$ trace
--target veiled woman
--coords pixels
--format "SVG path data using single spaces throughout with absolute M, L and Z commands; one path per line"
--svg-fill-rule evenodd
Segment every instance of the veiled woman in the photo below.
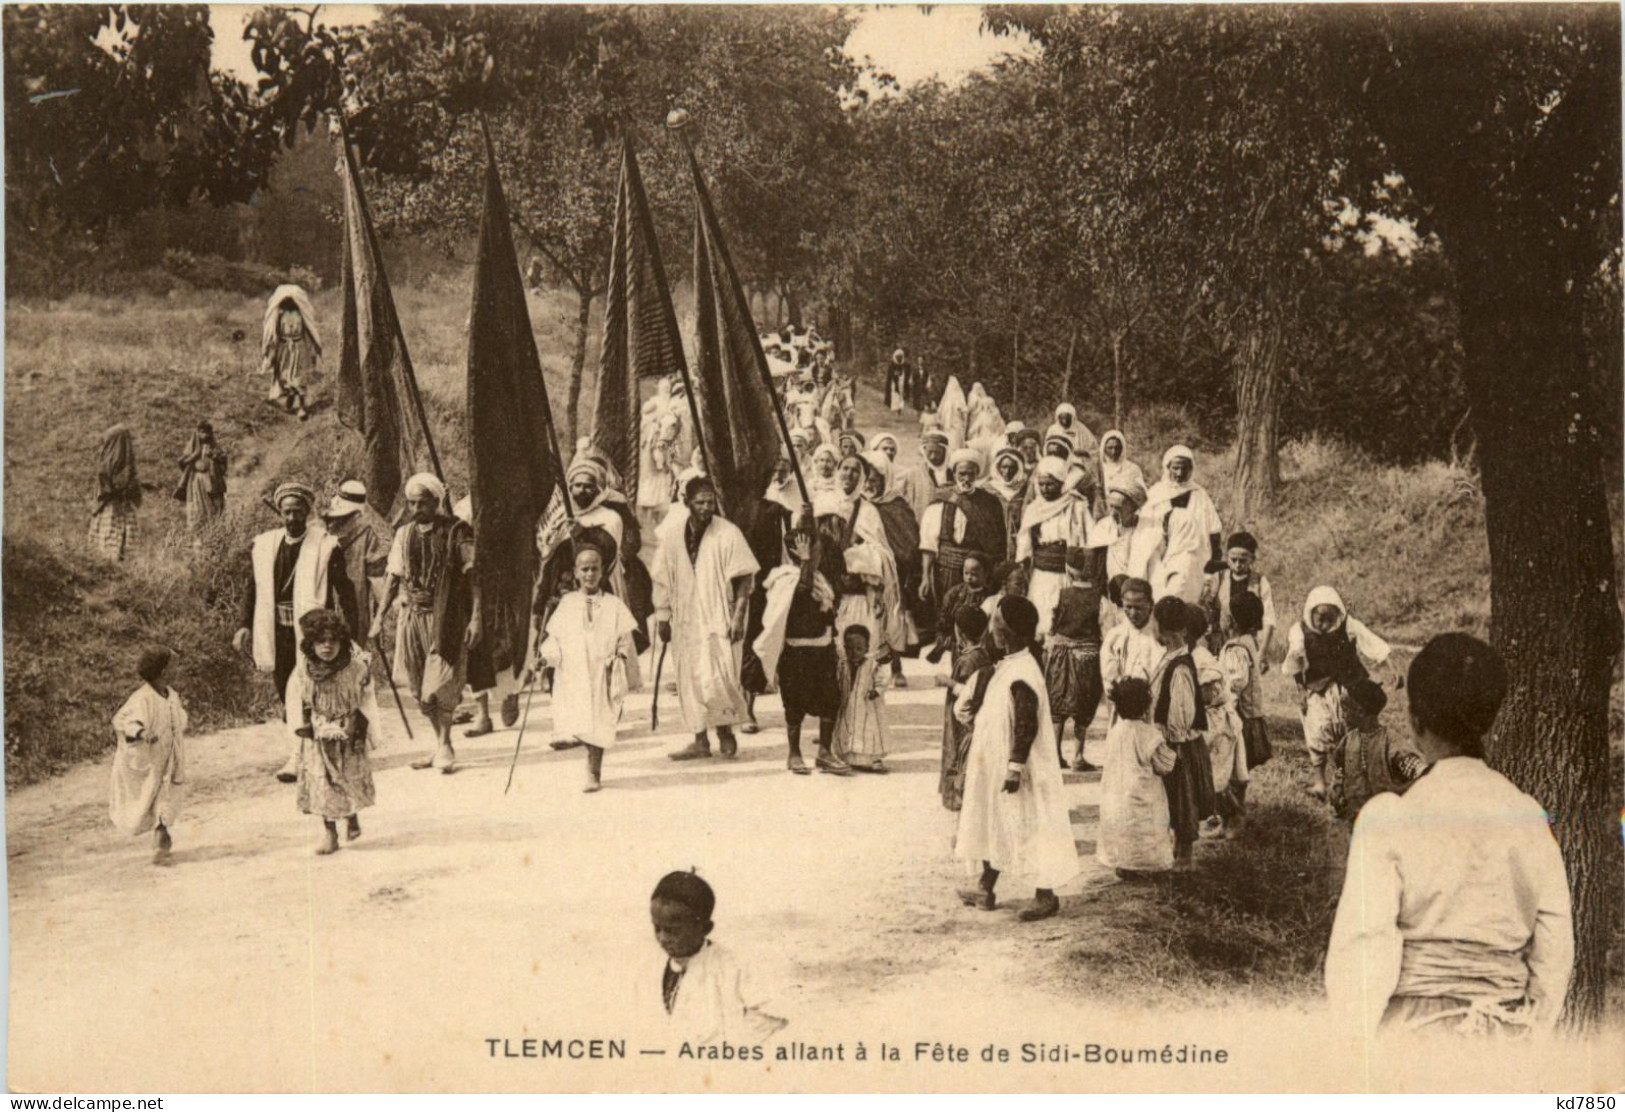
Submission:
M 128 555 L 138 536 L 137 513 L 142 501 L 142 488 L 138 477 L 133 436 L 127 425 L 115 424 L 104 433 L 98 459 L 98 486 L 95 505 L 90 519 L 88 535 L 91 547 L 110 560 L 121 561 Z
M 323 347 L 313 307 L 306 292 L 298 285 L 286 284 L 277 287 L 268 300 L 262 327 L 262 372 L 273 377 L 268 401 L 298 415 L 301 420 L 308 419 L 307 386 L 317 369 Z
M 200 421 L 178 462 L 183 474 L 175 494 L 184 503 L 188 529 L 194 532 L 223 512 L 225 503 L 227 458 L 215 440 L 211 424 L 207 421 Z
M 879 513 L 896 566 L 902 602 L 914 597 L 918 589 L 920 524 L 899 481 L 894 461 L 883 450 L 873 450 L 861 456 L 866 468 L 864 496 Z M 904 648 L 919 643 L 919 635 L 904 606 Z M 893 648 L 892 670 L 896 686 L 907 687 L 902 670 L 901 649 Z
M 862 496 L 867 463 L 856 456 L 840 462 L 837 489 L 814 496 L 814 512 L 826 534 L 841 541 L 849 583 L 841 587 L 841 603 L 837 615 L 837 636 L 852 624 L 866 624 L 875 635 L 877 650 L 882 644 L 896 654 L 906 648 L 907 628 L 897 563 L 884 520 L 878 508 Z

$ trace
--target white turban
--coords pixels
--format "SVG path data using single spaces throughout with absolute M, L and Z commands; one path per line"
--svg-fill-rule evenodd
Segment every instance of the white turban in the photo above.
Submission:
M 982 453 L 975 448 L 963 447 L 951 454 L 948 461 L 950 473 L 955 472 L 963 464 L 968 463 L 973 465 L 979 475 L 984 468 Z
M 1054 456 L 1044 456 L 1037 464 L 1034 469 L 1034 478 L 1051 478 L 1064 483 L 1069 471 L 1069 465 L 1066 461 Z
M 437 504 L 445 500 L 445 486 L 435 474 L 427 472 L 421 472 L 408 479 L 405 485 L 405 494 L 408 499 L 429 495 Z

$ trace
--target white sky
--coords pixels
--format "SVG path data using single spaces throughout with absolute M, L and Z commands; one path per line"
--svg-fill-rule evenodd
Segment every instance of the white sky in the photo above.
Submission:
M 873 5 L 857 10 L 856 26 L 847 43 L 848 53 L 860 61 L 867 58 L 906 85 L 935 77 L 951 84 L 1007 53 L 1024 53 L 1032 48 L 1025 36 L 1003 39 L 981 31 L 981 4 L 940 4 L 926 10 L 913 5 Z M 215 66 L 251 84 L 256 76 L 241 32 L 257 5 L 213 5 L 210 10 L 215 37 L 213 52 Z M 331 27 L 370 22 L 380 12 L 377 5 L 323 5 L 318 19 Z

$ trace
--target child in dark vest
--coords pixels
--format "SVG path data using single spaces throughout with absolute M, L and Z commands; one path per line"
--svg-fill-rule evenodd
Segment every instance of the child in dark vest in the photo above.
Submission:
M 1067 765 L 1063 747 L 1063 733 L 1068 720 L 1073 721 L 1076 742 L 1074 768 L 1083 772 L 1094 768 L 1084 757 L 1086 735 L 1102 697 L 1100 608 L 1102 592 L 1099 575 L 1087 549 L 1071 549 L 1066 558 L 1068 582 L 1058 596 L 1045 649 L 1045 675 L 1055 736 L 1063 767 Z
M 1176 765 L 1164 780 L 1174 837 L 1176 868 L 1189 868 L 1192 863 L 1192 848 L 1198 839 L 1202 821 L 1216 812 L 1210 759 L 1203 735 L 1209 724 L 1200 695 L 1196 669 L 1186 638 L 1192 606 L 1175 596 L 1167 596 L 1157 602 L 1153 610 L 1156 635 L 1164 654 L 1152 674 L 1150 684 L 1154 700 L 1152 722 L 1162 730 L 1164 741 L 1176 752 Z
M 1385 665 L 1390 655 L 1390 645 L 1349 614 L 1336 590 L 1324 585 L 1311 592 L 1305 603 L 1302 621 L 1291 627 L 1283 669 L 1298 685 L 1305 742 L 1311 760 L 1312 778 L 1309 794 L 1316 799 L 1326 799 L 1325 765 L 1331 748 L 1342 729 L 1343 693 L 1355 684 L 1368 679 L 1367 662 L 1372 666 Z M 1395 676 L 1395 687 L 1403 683 Z
M 957 613 L 965 606 L 980 608 L 991 592 L 990 576 L 991 568 L 989 559 L 981 554 L 966 554 L 961 571 L 961 582 L 949 590 L 942 603 L 940 628 L 937 640 L 926 656 L 928 663 L 937 664 L 945 653 L 950 654 L 951 664 L 957 651 Z
M 1345 693 L 1343 708 L 1346 730 L 1333 749 L 1333 764 L 1338 777 L 1330 792 L 1331 803 L 1339 817 L 1352 824 L 1360 810 L 1371 797 L 1384 792 L 1401 794 L 1426 771 L 1427 764 L 1409 737 L 1395 737 L 1378 721 L 1386 703 L 1386 694 L 1380 684 L 1366 680 L 1351 686 Z

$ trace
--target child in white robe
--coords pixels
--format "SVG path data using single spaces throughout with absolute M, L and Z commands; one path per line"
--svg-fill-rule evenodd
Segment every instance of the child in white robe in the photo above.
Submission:
M 788 1024 L 786 1019 L 771 1015 L 745 964 L 730 950 L 710 940 L 715 896 L 709 884 L 693 872 L 673 872 L 662 878 L 651 897 L 651 915 L 655 936 L 665 957 L 660 974 L 660 999 L 670 1039 L 694 1046 L 708 1046 L 726 1042 L 735 1047 L 760 1045 Z M 652 997 L 654 974 L 652 966 L 639 978 L 638 996 Z
M 185 747 L 184 740 L 188 719 L 181 697 L 163 679 L 171 655 L 164 648 L 151 648 L 141 655 L 137 670 L 143 682 L 111 720 L 117 737 L 117 749 L 112 764 L 109 811 L 110 819 L 119 830 L 132 836 L 154 831 L 154 865 L 171 864 L 172 840 L 170 829 L 178 813 L 179 788 L 184 782 Z
M 1117 717 L 1105 740 L 1096 859 L 1104 866 L 1115 869 L 1119 877 L 1130 880 L 1145 872 L 1168 871 L 1174 865 L 1174 844 L 1166 792 L 1160 778 L 1173 768 L 1174 754 L 1163 745 L 1162 731 L 1146 719 L 1152 702 L 1149 684 L 1139 676 L 1128 676 L 1117 683 Z
M 601 790 L 604 750 L 614 746 L 627 692 L 638 686 L 636 647 L 632 638 L 637 621 L 623 601 L 602 589 L 605 555 L 588 543 L 578 543 L 575 555 L 575 577 L 577 589 L 564 595 L 550 618 L 539 653 L 544 663 L 554 669 L 552 704 L 554 713 L 555 750 L 583 746 L 587 751 L 587 781 L 582 791 L 593 794 Z
M 889 771 L 884 764 L 887 737 L 883 691 L 889 680 L 889 672 L 870 650 L 871 637 L 867 626 L 855 623 L 842 632 L 843 656 L 838 667 L 841 704 L 835 727 L 834 746 L 836 755 L 858 771 L 881 773 Z

